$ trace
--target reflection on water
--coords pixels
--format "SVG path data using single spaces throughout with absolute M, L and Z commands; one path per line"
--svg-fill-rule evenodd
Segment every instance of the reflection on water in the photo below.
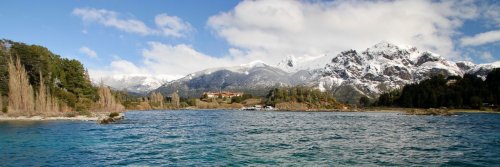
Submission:
M 492 166 L 500 164 L 500 114 L 463 114 L 452 117 L 428 116 L 407 116 L 396 113 L 321 113 L 285 112 L 223 111 L 148 111 L 146 112 L 127 112 L 125 121 L 109 125 L 100 125 L 90 122 L 59 121 L 55 122 L 0 122 L 0 161 L 2 165 L 21 166 L 34 166 L 50 165 L 63 166 L 79 164 L 96 165 L 139 165 L 220 166 L 249 165 L 258 166 L 265 165 L 328 166 L 351 165 L 357 166 L 376 165 L 387 165 L 406 166 L 410 165 L 433 166 L 437 165 L 460 166 L 469 166 L 473 165 Z

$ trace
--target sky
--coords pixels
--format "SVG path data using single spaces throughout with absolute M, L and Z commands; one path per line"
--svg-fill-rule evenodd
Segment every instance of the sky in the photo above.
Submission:
M 53 52 L 63 57 L 80 60 L 89 70 L 91 77 L 96 78 L 117 75 L 143 75 L 158 76 L 172 80 L 203 69 L 227 66 L 235 66 L 260 61 L 273 65 L 287 57 L 305 58 L 323 56 L 333 56 L 344 50 L 353 49 L 361 51 L 377 43 L 384 41 L 403 46 L 409 45 L 433 52 L 454 61 L 470 61 L 474 63 L 491 63 L 500 60 L 500 1 L 495 0 L 487 1 L 459 0 L 441 1 L 412 0 L 390 1 L 364 1 L 360 0 L 346 1 L 342 0 L 338 1 L 305 0 L 301 1 L 280 0 L 247 1 L 225 0 L 200 1 L 196 0 L 151 0 L 145 1 L 109 0 L 105 1 L 95 0 L 84 1 L 78 0 L 48 0 L 44 1 L 4 0 L 0 2 L 0 38 L 44 46 Z

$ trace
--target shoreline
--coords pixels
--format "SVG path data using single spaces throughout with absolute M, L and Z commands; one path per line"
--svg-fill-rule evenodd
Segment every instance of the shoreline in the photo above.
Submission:
M 0 115 L 0 121 L 60 121 L 64 120 L 73 121 L 97 121 L 98 119 L 98 117 L 76 116 L 74 117 L 46 117 L 38 116 L 28 117 L 24 116 L 14 117 L 9 117 L 4 115 Z
M 413 110 L 425 110 L 427 109 L 417 108 L 366 108 L 364 109 L 357 109 L 361 111 L 356 111 L 359 112 L 402 112 L 404 113 Z M 486 110 L 468 109 L 450 109 L 449 111 L 453 113 L 459 114 L 460 113 L 481 113 L 496 114 L 500 114 L 500 112 L 492 110 Z
M 417 109 L 422 109 L 420 108 L 356 108 L 358 109 L 344 110 L 346 109 L 341 110 L 337 109 L 329 110 L 325 109 L 321 109 L 313 110 L 315 109 L 303 110 L 248 110 L 248 111 L 275 112 L 359 112 L 380 113 L 397 113 L 406 112 L 410 110 Z M 184 110 L 188 111 L 195 110 L 202 110 L 211 111 L 215 110 L 236 111 L 244 111 L 246 110 L 237 109 L 223 108 L 215 109 L 211 108 L 211 109 L 189 108 L 181 108 L 179 109 L 166 109 L 144 110 L 126 110 L 126 112 L 129 111 L 152 111 L 173 110 L 171 111 L 178 110 Z M 500 112 L 496 111 L 489 110 L 485 110 L 463 109 L 450 109 L 451 112 L 458 113 L 491 113 L 500 114 Z
M 49 117 L 37 116 L 29 117 L 23 116 L 15 117 L 11 117 L 4 115 L 0 115 L 0 122 L 3 121 L 98 121 L 100 117 L 96 116 L 90 117 L 81 115 L 73 117 Z M 363 109 L 359 108 L 352 110 L 277 110 L 261 111 L 264 112 L 270 112 L 268 111 L 275 112 L 357 112 L 378 113 L 403 113 L 409 110 L 416 109 L 414 108 L 365 108 Z M 494 111 L 487 111 L 467 109 L 451 109 L 450 111 L 454 113 L 481 113 L 500 114 L 500 112 Z M 172 109 L 175 110 L 239 110 L 237 109 L 195 109 L 192 108 L 188 109 Z M 155 111 L 153 110 L 127 110 L 123 112 L 134 111 Z M 164 109 L 167 110 L 173 110 L 171 109 Z

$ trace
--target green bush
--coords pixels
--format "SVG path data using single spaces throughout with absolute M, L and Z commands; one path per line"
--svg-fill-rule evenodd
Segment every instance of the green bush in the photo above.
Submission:
M 80 98 L 76 104 L 75 105 L 75 110 L 80 112 L 83 111 L 87 111 L 91 110 L 92 105 L 94 105 L 93 101 L 91 99 L 85 98 Z
M 109 114 L 109 117 L 115 117 L 119 115 L 119 113 L 115 112 L 113 112 Z

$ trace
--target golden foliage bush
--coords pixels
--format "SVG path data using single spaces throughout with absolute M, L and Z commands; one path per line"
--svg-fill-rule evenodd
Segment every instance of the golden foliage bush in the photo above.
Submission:
M 293 102 L 280 102 L 282 103 L 278 103 L 274 106 L 278 109 L 281 110 L 300 111 L 298 110 L 303 111 L 308 110 L 308 105 L 303 103 Z
M 245 100 L 241 103 L 244 105 L 251 106 L 256 105 L 260 105 L 262 103 L 262 99 L 258 98 L 253 98 Z
M 219 108 L 219 103 L 215 102 L 205 102 L 198 99 L 196 99 L 195 105 L 197 108 L 204 109 L 214 109 Z
M 164 109 L 165 107 L 164 102 L 164 98 L 162 94 L 158 92 L 153 92 L 150 96 L 150 104 L 152 108 L 157 109 Z
M 114 95 L 111 92 L 110 88 L 101 83 L 98 89 L 98 93 L 99 97 L 98 103 L 100 107 L 97 111 L 102 112 L 121 112 L 125 110 L 125 107 L 115 99 Z
M 8 63 L 9 81 L 8 85 L 9 89 L 8 97 L 9 95 L 8 114 L 10 116 L 33 116 L 37 115 L 42 116 L 61 116 L 63 113 L 72 111 L 72 108 L 68 107 L 65 103 L 59 103 L 58 99 L 52 96 L 47 92 L 49 92 L 44 83 L 44 79 L 40 72 L 40 84 L 37 93 L 34 93 L 32 86 L 30 84 L 27 73 L 24 67 L 21 63 L 18 57 L 14 63 L 11 57 Z
M 3 111 L 3 99 L 0 91 L 0 111 Z
M 34 102 L 33 89 L 29 82 L 28 76 L 26 71 L 24 67 L 21 63 L 19 58 L 17 58 L 15 63 L 10 57 L 8 64 L 9 81 L 8 85 L 9 89 L 8 97 L 9 95 L 8 114 L 10 116 L 19 116 L 23 115 L 26 116 L 30 116 L 35 115 L 35 106 Z
M 46 116 L 60 116 L 62 113 L 72 111 L 72 109 L 68 107 L 65 103 L 59 103 L 57 99 L 49 94 L 47 89 L 44 83 L 44 80 L 42 75 L 40 72 L 40 85 L 38 91 L 38 92 L 35 96 L 35 107 L 36 113 Z
M 173 92 L 171 95 L 171 102 L 174 108 L 179 108 L 180 106 L 180 98 L 177 92 Z
M 224 104 L 220 104 L 219 108 L 226 109 L 240 109 L 244 107 L 243 105 L 239 103 L 234 103 L 226 104 L 222 103 Z

